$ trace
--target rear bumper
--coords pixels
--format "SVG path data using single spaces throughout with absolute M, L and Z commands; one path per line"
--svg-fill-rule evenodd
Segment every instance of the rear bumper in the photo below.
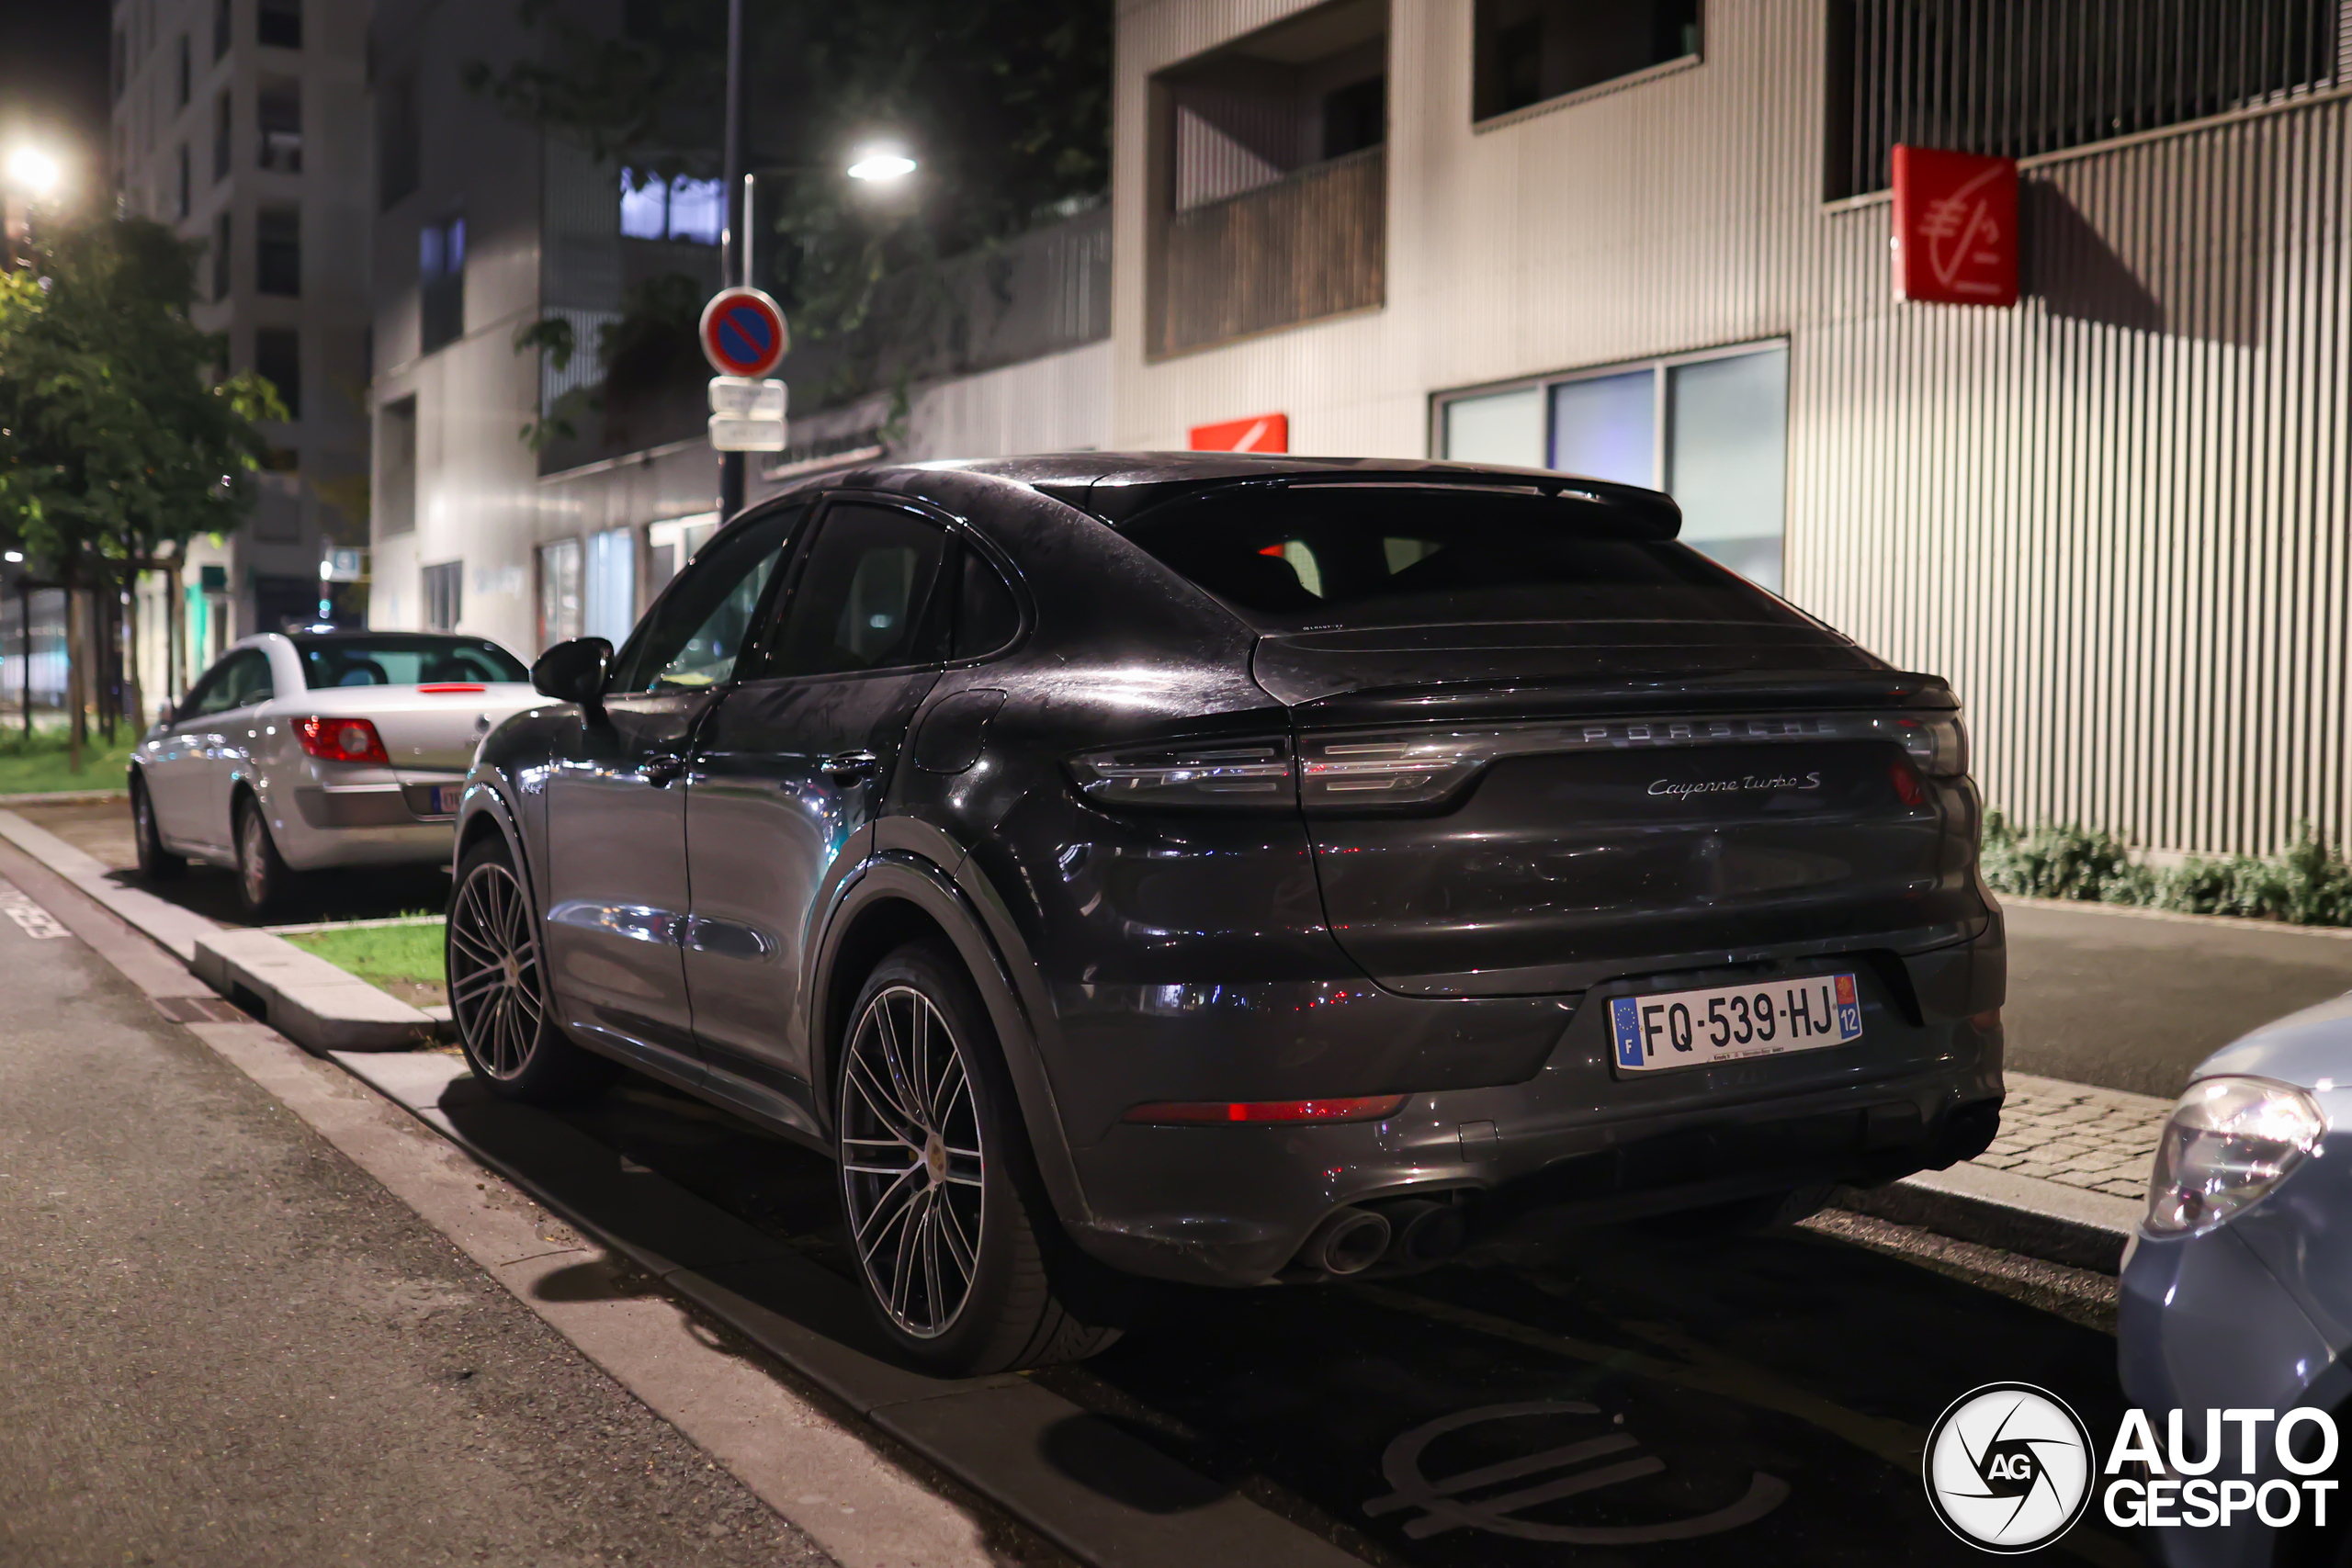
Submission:
M 1577 1229 L 1826 1181 L 1876 1183 L 1974 1156 L 1990 1140 L 2003 1090 L 2000 1028 L 1978 1029 L 1968 1016 L 1999 1004 L 1998 921 L 1979 940 L 1898 961 L 1915 982 L 1905 998 L 1896 983 L 1863 980 L 1865 1035 L 1853 1044 L 1624 1079 L 1610 1067 L 1602 1008 L 1591 1004 L 1616 986 L 1550 1004 L 1569 1021 L 1534 1076 L 1518 1083 L 1416 1094 L 1387 1121 L 1345 1124 L 1157 1126 L 1118 1123 L 1073 1154 L 1089 1212 L 1069 1226 L 1080 1247 L 1102 1262 L 1129 1272 L 1204 1284 L 1253 1285 L 1277 1277 L 1319 1223 L 1341 1205 L 1445 1193 L 1465 1203 L 1473 1250 L 1533 1247 Z M 1332 1058 L 1348 1055 L 1346 1027 L 1336 1018 L 1306 1046 Z M 1479 1015 L 1479 1003 L 1397 1002 L 1401 1006 L 1457 1009 L 1464 1022 Z M 1323 1093 L 1363 1093 L 1408 1086 L 1354 1084 Z M 1215 1097 L 1136 1092 L 1135 1100 Z

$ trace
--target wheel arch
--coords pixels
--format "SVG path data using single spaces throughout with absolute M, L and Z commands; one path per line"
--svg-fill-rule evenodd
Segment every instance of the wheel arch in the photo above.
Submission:
M 1033 1154 L 1057 1213 L 1067 1224 L 1082 1224 L 1091 1217 L 1041 1054 L 1031 1009 L 1024 1005 L 1001 945 L 956 879 L 933 863 L 901 851 L 875 856 L 850 886 L 827 927 L 813 974 L 808 1017 L 812 1089 L 827 1133 L 836 1125 L 833 1083 L 835 1044 L 865 979 L 883 958 L 907 942 L 943 939 L 972 979 L 989 1015 L 1020 1108 Z

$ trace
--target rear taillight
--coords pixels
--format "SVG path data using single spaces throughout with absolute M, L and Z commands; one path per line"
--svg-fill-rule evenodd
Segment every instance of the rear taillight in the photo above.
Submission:
M 1957 715 L 1925 718 L 1902 717 L 1891 722 L 1906 751 L 1924 773 L 1931 776 L 1951 778 L 1968 773 L 1971 761 L 1969 741 L 1965 728 Z
M 1121 1118 L 1127 1122 L 1167 1125 L 1236 1123 L 1305 1123 L 1379 1120 L 1397 1113 L 1408 1098 L 1404 1093 L 1378 1096 L 1259 1102 L 1162 1102 L 1136 1105 Z
M 313 716 L 300 720 L 296 729 L 303 750 L 311 757 L 331 761 L 390 766 L 390 759 L 376 728 L 368 720 Z
M 1148 807 L 1289 807 L 1296 806 L 1297 792 L 1289 741 L 1281 738 L 1097 752 L 1072 759 L 1069 765 L 1081 795 L 1104 805 Z

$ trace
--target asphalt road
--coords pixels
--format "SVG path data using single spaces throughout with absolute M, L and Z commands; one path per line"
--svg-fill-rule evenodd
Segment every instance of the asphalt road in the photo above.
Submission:
M 676 1431 L 650 1413 L 267 1095 L 173 1023 L 74 937 L 41 938 L 0 919 L 0 1562 L 44 1564 L 493 1563 L 816 1564 L 830 1561 Z

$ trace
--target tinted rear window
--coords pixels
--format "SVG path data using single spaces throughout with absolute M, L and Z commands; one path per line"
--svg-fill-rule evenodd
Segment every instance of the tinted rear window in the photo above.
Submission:
M 307 685 L 311 689 L 436 683 L 526 682 L 527 671 L 511 653 L 485 639 L 425 636 L 388 636 L 296 641 Z
M 1453 623 L 1657 621 L 1813 626 L 1811 619 L 1680 543 L 1630 537 L 1606 509 L 1586 502 L 1515 492 L 1483 493 L 1426 488 L 1333 486 L 1200 496 L 1153 508 L 1123 530 L 1135 543 L 1266 630 Z

